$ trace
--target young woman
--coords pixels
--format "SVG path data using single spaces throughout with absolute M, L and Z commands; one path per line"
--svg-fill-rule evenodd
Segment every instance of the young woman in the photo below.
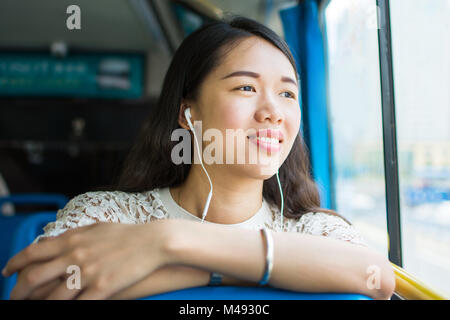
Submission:
M 285 42 L 270 29 L 252 20 L 237 17 L 229 21 L 223 21 L 207 25 L 188 36 L 176 52 L 166 75 L 158 104 L 153 110 L 127 160 L 116 191 L 90 192 L 75 197 L 58 213 L 56 221 L 47 225 L 42 236 L 8 262 L 4 275 L 19 272 L 18 281 L 10 297 L 14 299 L 36 298 L 63 299 L 131 299 L 190 287 L 205 286 L 218 279 L 224 285 L 261 285 L 264 277 L 269 286 L 301 292 L 339 292 L 360 293 L 378 299 L 388 299 L 394 291 L 394 276 L 388 259 L 368 248 L 353 226 L 336 213 L 320 208 L 318 189 L 310 177 L 307 151 L 300 134 L 299 80 L 295 62 Z M 256 150 L 269 150 L 265 159 L 278 159 L 278 165 L 264 169 L 260 163 L 204 163 L 209 176 L 204 173 L 201 162 L 175 164 L 173 150 L 179 141 L 172 141 L 172 133 L 179 128 L 190 130 L 185 114 L 186 108 L 190 109 L 192 123 L 201 120 L 202 130 L 214 129 L 225 137 L 228 129 L 240 133 L 236 137 L 245 143 L 227 149 L 226 143 L 215 152 L 246 154 Z M 80 271 L 78 289 L 69 288 L 67 281 L 72 275 L 67 266 L 75 266 Z M 203 223 L 202 213 L 212 184 L 214 192 Z M 268 132 L 272 140 L 265 141 L 257 136 Z M 280 196 L 277 171 L 282 186 L 284 205 Z M 196 145 L 192 142 L 190 155 L 192 160 Z M 202 151 L 209 147 L 204 138 Z M 273 256 L 267 245 L 273 244 Z M 265 233 L 259 232 L 263 228 L 270 229 Z M 271 268 L 269 258 L 274 260 Z

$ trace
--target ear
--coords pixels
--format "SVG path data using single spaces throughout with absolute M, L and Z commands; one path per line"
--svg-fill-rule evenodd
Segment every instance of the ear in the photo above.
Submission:
M 184 114 L 186 109 L 189 108 L 189 105 L 182 103 L 179 110 L 178 118 L 178 122 L 181 127 L 185 129 L 190 130 L 190 129 Z M 192 113 L 192 108 L 191 111 Z

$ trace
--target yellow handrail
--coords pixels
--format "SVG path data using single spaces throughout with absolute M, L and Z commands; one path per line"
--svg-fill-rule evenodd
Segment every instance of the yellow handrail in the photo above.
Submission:
M 432 289 L 397 265 L 391 263 L 395 275 L 396 285 L 395 293 L 404 299 L 411 300 L 448 300 L 448 298 Z

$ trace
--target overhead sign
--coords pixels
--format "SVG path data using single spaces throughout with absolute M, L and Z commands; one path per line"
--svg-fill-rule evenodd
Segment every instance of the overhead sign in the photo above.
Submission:
M 142 96 L 143 88 L 143 55 L 100 55 L 96 54 L 70 55 L 64 58 L 59 58 L 43 54 L 0 54 L 0 96 L 60 96 L 106 98 L 138 98 Z

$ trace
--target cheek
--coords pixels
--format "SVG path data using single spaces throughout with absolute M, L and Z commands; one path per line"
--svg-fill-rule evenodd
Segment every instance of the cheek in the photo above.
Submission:
M 302 118 L 300 107 L 297 107 L 299 108 L 293 110 L 287 114 L 286 119 L 286 125 L 289 136 L 292 138 L 292 142 L 294 140 L 300 129 L 301 121 L 301 116 Z
M 216 115 L 215 123 L 218 124 L 218 128 L 225 129 L 242 129 L 246 130 L 252 118 L 251 108 L 246 108 L 241 105 L 235 104 L 229 104 L 219 109 Z

